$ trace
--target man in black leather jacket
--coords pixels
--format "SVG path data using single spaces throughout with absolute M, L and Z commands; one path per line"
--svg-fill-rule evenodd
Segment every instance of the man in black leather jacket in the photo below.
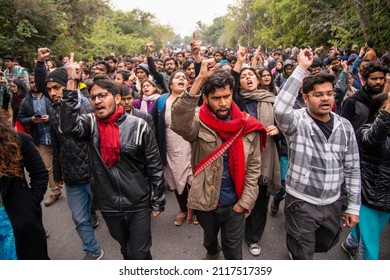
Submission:
M 77 63 L 72 63 L 67 66 L 68 80 L 67 87 L 63 91 L 60 118 L 60 126 L 63 133 L 72 137 L 79 141 L 87 141 L 89 150 L 90 181 L 93 188 L 95 208 L 100 210 L 112 237 L 119 242 L 124 259 L 151 259 L 150 249 L 151 245 L 151 214 L 155 217 L 164 211 L 165 199 L 165 190 L 162 164 L 155 138 L 148 124 L 142 119 L 127 115 L 119 104 L 121 100 L 118 86 L 110 79 L 104 76 L 95 76 L 90 91 L 90 96 L 95 113 L 83 115 L 78 115 L 77 85 L 81 70 Z

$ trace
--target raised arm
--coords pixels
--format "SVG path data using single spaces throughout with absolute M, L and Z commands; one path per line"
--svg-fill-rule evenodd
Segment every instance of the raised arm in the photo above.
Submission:
M 47 73 L 46 68 L 45 61 L 50 55 L 50 49 L 45 47 L 46 48 L 40 48 L 38 49 L 38 53 L 37 62 L 34 70 L 35 82 L 36 87 L 38 91 L 42 93 L 52 101 L 52 100 L 46 87 L 46 82 L 45 84 Z
M 261 46 L 259 46 L 255 51 L 251 66 L 254 69 L 258 68 L 257 67 L 257 63 L 261 50 Z
M 244 63 L 247 58 L 248 53 L 248 49 L 240 45 L 239 46 L 239 50 L 237 52 L 237 61 L 233 70 L 238 73 L 240 73 L 241 70 Z
M 90 114 L 79 115 L 80 108 L 79 99 L 79 93 L 77 89 L 78 83 L 77 81 L 81 71 L 79 63 L 70 63 L 66 68 L 68 76 L 67 88 L 63 90 L 63 94 L 61 103 L 60 114 L 60 126 L 61 132 L 65 135 L 70 136 L 79 141 L 86 141 L 90 140 L 92 132 L 92 118 L 95 118 Z
M 171 126 L 172 130 L 183 137 L 186 141 L 191 142 L 195 140 L 198 134 L 199 128 L 199 120 L 195 116 L 195 112 L 198 102 L 201 93 L 200 92 L 201 87 L 206 80 L 219 68 L 219 64 L 216 64 L 214 59 L 203 60 L 202 63 L 201 70 L 199 74 L 196 78 L 191 88 L 190 92 L 186 92 L 181 96 L 176 99 L 172 105 L 172 111 L 171 109 L 172 119 Z
M 296 131 L 296 127 L 298 124 L 298 120 L 294 116 L 294 112 L 293 107 L 295 102 L 298 95 L 299 90 L 302 83 L 303 79 L 307 73 L 307 70 L 310 66 L 313 60 L 313 55 L 311 51 L 306 48 L 299 53 L 297 58 L 298 62 L 298 65 L 292 74 L 288 79 L 277 97 L 273 107 L 275 118 L 279 128 L 283 132 L 287 135 L 292 135 Z

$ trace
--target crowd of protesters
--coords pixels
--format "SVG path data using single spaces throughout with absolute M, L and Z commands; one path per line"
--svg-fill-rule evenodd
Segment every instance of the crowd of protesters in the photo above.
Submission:
M 0 157 L 0 259 L 49 259 L 40 206 L 51 207 L 65 194 L 78 235 L 82 241 L 85 259 L 98 260 L 105 256 L 92 230 L 98 225 L 96 211 L 100 211 L 112 236 L 119 244 L 124 259 L 151 259 L 151 216 L 157 217 L 164 210 L 166 190 L 174 191 L 179 211 L 172 221 L 173 226 L 180 226 L 184 223 L 200 224 L 204 232 L 205 259 L 218 259 L 222 251 L 225 259 L 242 259 L 242 242 L 246 243 L 251 254 L 257 257 L 261 252 L 261 238 L 266 228 L 268 209 L 276 216 L 281 202 L 285 199 L 286 251 L 291 259 L 312 259 L 315 252 L 326 252 L 338 242 L 342 226 L 347 226 L 351 232 L 341 246 L 351 259 L 379 259 L 380 235 L 390 218 L 390 133 L 390 51 L 379 57 L 373 42 L 369 40 L 362 46 L 349 44 L 343 48 L 333 46 L 326 50 L 325 46 L 300 48 L 294 42 L 290 48 L 276 47 L 269 52 L 243 47 L 221 50 L 209 46 L 204 48 L 196 41 L 176 51 L 166 50 L 156 51 L 151 43 L 146 45 L 146 53 L 127 55 L 112 54 L 76 61 L 74 52 L 55 59 L 49 48 L 38 48 L 34 71 L 29 71 L 18 64 L 14 55 L 3 56 L 4 71 L 0 73 L 0 138 L 4 152 Z M 27 199 L 32 210 L 17 206 Z M 30 179 L 26 181 L 24 169 L 29 172 Z M 47 188 L 51 193 L 42 201 Z M 16 157 L 10 154 L 15 149 Z

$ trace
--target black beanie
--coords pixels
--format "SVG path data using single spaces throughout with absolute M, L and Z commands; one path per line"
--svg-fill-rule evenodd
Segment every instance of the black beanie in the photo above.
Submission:
M 46 78 L 46 83 L 51 82 L 56 82 L 66 87 L 67 85 L 68 77 L 67 72 L 65 68 L 58 68 L 54 70 L 50 72 L 49 72 Z

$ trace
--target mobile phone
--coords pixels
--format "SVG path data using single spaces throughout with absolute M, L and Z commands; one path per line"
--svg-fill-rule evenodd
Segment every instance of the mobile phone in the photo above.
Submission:
M 41 118 L 43 117 L 39 114 L 35 114 L 34 117 L 37 118 Z

